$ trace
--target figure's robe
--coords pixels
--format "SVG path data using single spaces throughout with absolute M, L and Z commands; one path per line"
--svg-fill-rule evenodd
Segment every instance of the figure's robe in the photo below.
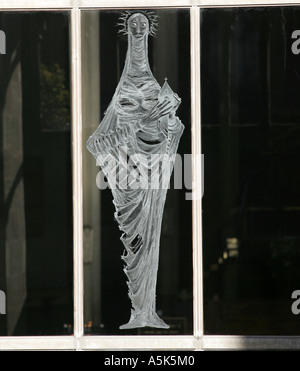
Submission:
M 147 56 L 147 39 L 137 45 L 129 34 L 129 46 L 123 73 L 113 98 L 106 112 L 103 120 L 95 132 L 89 139 L 87 145 L 89 150 L 97 160 L 108 180 L 113 196 L 113 201 L 115 208 L 115 217 L 122 232 L 121 239 L 124 246 L 124 253 L 122 257 L 125 264 L 124 271 L 127 276 L 128 292 L 132 305 L 131 323 L 120 328 L 127 328 L 148 326 L 157 327 L 168 327 L 156 314 L 155 304 L 157 271 L 158 267 L 161 226 L 167 190 L 179 141 L 183 130 L 183 125 L 173 113 L 172 117 L 168 114 L 153 121 L 148 121 L 151 110 L 160 102 L 167 99 L 174 103 L 174 113 L 178 106 L 178 98 L 171 90 L 167 82 L 161 88 L 151 73 Z

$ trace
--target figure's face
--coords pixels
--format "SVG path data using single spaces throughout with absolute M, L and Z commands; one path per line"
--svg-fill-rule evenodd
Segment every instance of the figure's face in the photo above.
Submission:
M 149 25 L 147 17 L 140 13 L 139 13 L 132 15 L 128 20 L 128 29 L 133 36 L 138 39 L 142 39 L 144 35 L 149 32 Z

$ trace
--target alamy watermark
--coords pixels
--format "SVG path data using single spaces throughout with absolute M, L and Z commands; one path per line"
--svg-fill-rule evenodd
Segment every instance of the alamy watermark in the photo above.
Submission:
M 6 36 L 4 31 L 0 30 L 0 54 L 6 54 Z
M 294 30 L 291 35 L 291 38 L 296 40 L 292 43 L 291 48 L 292 52 L 294 55 L 298 55 L 300 52 L 300 30 Z
M 291 310 L 293 314 L 298 315 L 300 312 L 300 290 L 296 290 L 292 292 L 291 298 L 296 300 L 292 303 Z
M 204 155 L 193 156 L 187 153 L 183 157 L 178 154 L 171 155 L 159 154 L 145 155 L 141 153 L 130 155 L 126 147 L 119 147 L 119 150 L 113 154 L 109 153 L 99 155 L 97 159 L 97 165 L 101 167 L 101 171 L 97 174 L 96 181 L 97 187 L 102 190 L 107 188 L 114 189 L 128 189 L 132 190 L 139 189 L 169 189 L 171 186 L 175 189 L 186 189 L 185 196 L 186 200 L 191 200 L 202 199 L 204 192 Z M 192 160 L 195 164 L 201 162 L 202 173 L 201 174 L 201 190 L 195 193 L 196 182 L 192 175 Z M 170 180 L 172 179 L 172 185 Z
M 0 290 L 0 314 L 6 314 L 6 295 L 4 291 Z

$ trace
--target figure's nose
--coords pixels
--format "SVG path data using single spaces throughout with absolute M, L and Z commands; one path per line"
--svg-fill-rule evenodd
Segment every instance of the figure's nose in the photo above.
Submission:
M 141 32 L 141 26 L 140 22 L 137 22 L 137 26 L 136 30 L 139 35 Z

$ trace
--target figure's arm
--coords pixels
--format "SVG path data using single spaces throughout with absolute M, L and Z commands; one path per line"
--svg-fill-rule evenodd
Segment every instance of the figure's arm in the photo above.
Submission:
M 150 123 L 157 120 L 162 117 L 168 115 L 172 112 L 174 108 L 172 102 L 168 101 L 170 100 L 165 100 L 161 102 L 158 102 L 151 110 L 147 118 L 148 122 Z

